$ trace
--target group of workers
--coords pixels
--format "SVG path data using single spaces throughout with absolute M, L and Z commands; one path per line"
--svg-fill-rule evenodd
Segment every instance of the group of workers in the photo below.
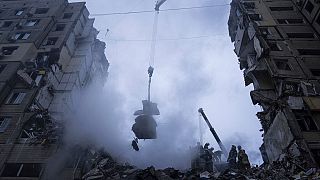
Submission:
M 214 148 L 212 147 L 209 148 L 210 144 L 208 143 L 206 143 L 203 147 L 198 141 L 196 148 L 195 148 L 193 153 L 194 157 L 192 159 L 192 169 L 194 169 L 202 171 L 204 170 L 209 172 L 213 172 L 214 168 L 213 164 L 216 164 L 221 162 L 221 159 L 222 151 L 218 150 L 219 151 L 214 151 Z
M 193 150 L 193 157 L 191 163 L 192 169 L 202 172 L 203 171 L 213 172 L 215 168 L 213 164 L 217 164 L 221 163 L 221 159 L 222 151 L 219 150 L 215 152 L 213 147 L 209 147 L 210 145 L 211 144 L 207 143 L 203 146 L 199 143 L 197 143 L 197 145 Z M 241 146 L 238 146 L 238 151 L 235 145 L 232 145 L 232 146 L 227 159 L 228 164 L 230 169 L 237 169 L 240 171 L 246 171 L 250 169 L 251 167 L 248 156 L 245 151 Z
M 248 156 L 245 151 L 241 146 L 238 146 L 238 152 L 235 145 L 232 145 L 231 149 L 229 153 L 227 161 L 229 165 L 229 167 L 235 169 L 239 169 L 241 171 L 245 171 L 250 169 L 250 164 Z

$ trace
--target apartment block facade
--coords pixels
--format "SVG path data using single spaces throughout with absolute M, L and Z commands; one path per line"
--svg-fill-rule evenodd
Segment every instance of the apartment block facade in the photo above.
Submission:
M 109 64 L 104 54 L 105 44 L 97 39 L 98 32 L 93 26 L 94 19 L 89 19 L 89 13 L 84 2 L 70 3 L 65 0 L 0 0 L 0 179 L 44 179 L 44 173 L 48 164 L 48 159 L 58 152 L 61 144 L 61 136 L 64 126 L 65 114 L 73 106 L 72 93 L 81 90 L 89 84 L 95 76 L 106 78 Z M 65 179 L 77 179 L 78 174 L 77 164 L 70 164 L 61 173 Z
M 320 40 L 320 1 L 314 0 L 232 0 L 230 14 L 228 23 L 229 27 L 229 34 L 234 45 L 234 50 L 238 58 L 241 70 L 243 70 L 245 85 L 253 84 L 254 90 L 250 94 L 253 104 L 257 104 L 261 106 L 262 111 L 257 113 L 257 116 L 261 122 L 263 135 L 263 143 L 260 149 L 264 162 L 272 162 L 284 157 L 284 155 L 294 159 L 296 163 L 304 167 L 319 167 L 320 159 Z

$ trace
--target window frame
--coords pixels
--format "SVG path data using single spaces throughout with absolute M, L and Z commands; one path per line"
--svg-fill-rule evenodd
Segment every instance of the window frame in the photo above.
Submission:
M 66 12 L 65 14 L 64 12 L 62 19 L 71 19 L 74 13 L 70 12 Z
M 4 46 L 6 47 L 2 47 L 2 54 L 6 56 L 9 56 L 13 54 L 19 47 L 20 46 Z M 7 49 L 10 53 L 11 54 L 7 54 L 6 52 L 3 52 Z
M 274 12 L 275 11 L 294 11 L 294 7 L 292 6 L 276 6 L 272 7 L 269 7 L 270 11 Z
M 51 46 L 56 44 L 59 38 L 60 37 L 48 37 L 44 45 L 45 46 Z
M 10 116 L 0 116 L 0 133 L 4 133 L 5 132 L 7 128 L 10 123 L 11 120 L 12 122 L 12 117 Z
M 308 0 L 306 3 L 305 7 L 303 8 L 311 15 L 315 7 L 315 5 L 314 4 L 309 1 L 311 0 Z M 312 7 L 308 5 L 310 5 L 314 6 Z M 311 8 L 313 9 L 308 9 Z M 308 6 L 308 7 L 307 8 L 307 6 Z M 312 11 L 309 11 L 310 10 Z
M 37 25 L 40 21 L 40 19 L 28 19 L 30 20 L 26 20 L 26 22 L 24 24 L 25 27 L 33 27 Z M 32 24 L 27 24 L 29 23 L 34 23 Z
M 41 8 L 36 8 L 35 12 L 33 13 L 36 14 L 47 14 L 49 12 L 49 8 L 43 7 L 39 7 Z
M 20 9 L 16 10 L 14 14 L 16 15 L 14 16 L 20 16 L 24 13 L 25 9 Z
M 6 105 L 18 105 L 22 104 L 22 103 L 26 97 L 27 96 L 27 92 L 18 92 L 12 91 L 14 92 L 11 92 L 9 96 L 7 98 L 5 102 Z

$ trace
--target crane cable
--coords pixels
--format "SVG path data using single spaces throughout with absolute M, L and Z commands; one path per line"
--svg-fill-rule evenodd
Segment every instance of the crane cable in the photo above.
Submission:
M 153 27 L 152 37 L 150 51 L 149 67 L 148 70 L 149 77 L 148 88 L 148 100 L 150 103 L 151 96 L 150 98 L 151 90 L 151 81 L 154 69 L 155 56 L 156 42 L 157 32 L 158 24 L 158 20 L 159 10 L 155 10 L 154 22 Z

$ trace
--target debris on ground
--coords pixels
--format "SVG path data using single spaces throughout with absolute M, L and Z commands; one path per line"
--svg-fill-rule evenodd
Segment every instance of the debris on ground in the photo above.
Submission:
M 225 168 L 222 172 L 215 171 L 209 172 L 205 170 L 201 172 L 191 169 L 183 171 L 172 168 L 158 169 L 152 166 L 144 169 L 139 169 L 131 165 L 118 163 L 107 154 L 102 152 L 95 152 L 91 157 L 91 159 L 85 162 L 87 171 L 82 177 L 83 180 L 93 180 L 116 179 L 142 180 L 146 179 L 149 180 L 153 180 L 190 179 L 215 179 L 219 180 L 230 179 L 259 180 L 269 180 L 314 179 L 320 179 L 320 169 L 313 168 L 305 169 L 297 163 L 291 158 L 286 155 L 282 156 L 282 158 L 271 164 L 264 164 L 260 166 L 252 166 L 246 169 L 234 167 Z M 91 169 L 87 167 L 92 167 Z

